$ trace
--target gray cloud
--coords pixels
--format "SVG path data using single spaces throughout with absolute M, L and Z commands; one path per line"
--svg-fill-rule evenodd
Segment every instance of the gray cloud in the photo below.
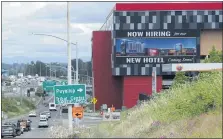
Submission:
M 101 23 L 105 22 L 106 18 L 114 6 L 115 6 L 115 2 L 71 2 L 70 7 L 70 14 L 71 22 L 78 23 Z M 34 13 L 34 16 L 30 16 L 31 19 L 32 17 L 37 19 L 46 20 L 50 18 L 52 19 L 56 19 L 57 21 L 55 22 L 61 22 L 66 21 L 67 8 L 66 5 L 56 5 L 50 4 L 40 9 Z
M 66 31 L 67 33 L 66 20 L 66 5 L 60 5 L 50 4 L 33 13 L 28 16 L 22 16 L 18 18 L 8 18 L 4 21 L 2 26 L 3 28 L 2 36 L 4 36 L 2 43 L 2 58 L 3 62 L 11 63 L 11 61 L 16 62 L 23 62 L 27 61 L 36 60 L 50 61 L 67 62 L 67 46 L 65 42 L 49 37 L 31 35 L 31 33 L 38 33 L 49 34 L 57 36 L 62 38 L 66 40 L 67 38 Z M 87 3 L 85 2 L 81 3 L 73 2 L 70 7 L 71 20 L 79 24 L 71 24 L 72 29 L 71 30 L 70 38 L 73 43 L 78 42 L 79 57 L 84 60 L 91 60 L 91 38 L 92 30 L 99 29 L 109 12 L 113 8 L 114 4 L 104 3 Z M 72 58 L 74 58 L 76 53 L 75 48 L 72 44 Z

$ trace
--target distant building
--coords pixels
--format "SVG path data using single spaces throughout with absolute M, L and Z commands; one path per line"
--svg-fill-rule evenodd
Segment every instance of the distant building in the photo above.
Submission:
M 2 70 L 1 75 L 5 77 L 8 77 L 8 71 L 3 69 Z

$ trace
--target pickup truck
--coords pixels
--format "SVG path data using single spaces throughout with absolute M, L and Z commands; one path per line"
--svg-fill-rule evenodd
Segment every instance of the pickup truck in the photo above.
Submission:
M 30 131 L 31 129 L 31 122 L 33 121 L 27 120 L 21 119 L 23 120 L 18 120 L 18 123 L 20 123 L 20 127 L 25 131 Z

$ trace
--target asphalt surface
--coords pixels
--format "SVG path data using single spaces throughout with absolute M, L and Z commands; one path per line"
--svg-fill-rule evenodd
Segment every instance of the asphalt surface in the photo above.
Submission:
M 37 116 L 38 117 L 29 117 L 28 114 L 23 116 L 22 118 L 26 119 L 30 119 L 32 121 L 31 126 L 31 131 L 27 132 L 25 132 L 20 136 L 14 137 L 17 138 L 46 138 L 50 137 L 47 135 L 49 135 L 48 131 L 50 127 L 54 125 L 53 119 L 55 119 L 55 116 L 56 118 L 58 112 L 56 111 L 52 111 L 51 113 L 51 117 L 48 122 L 49 126 L 48 128 L 38 128 L 39 118 L 39 114 L 44 111 L 48 111 L 48 104 L 47 107 L 41 103 L 37 108 L 36 110 Z M 12 122 L 16 123 L 19 118 L 17 119 L 12 120 L 14 121 L 9 121 Z M 51 96 L 47 97 L 45 98 L 47 99 L 51 98 L 49 97 Z M 7 138 L 9 137 L 4 137 Z
M 48 122 L 49 126 L 48 128 L 38 128 L 39 118 L 39 114 L 44 111 L 48 111 L 48 105 L 44 105 L 44 103 L 41 103 L 37 108 L 36 113 L 37 111 L 37 117 L 28 117 L 28 115 L 26 115 L 22 118 L 26 119 L 30 119 L 32 121 L 31 126 L 31 131 L 27 132 L 25 132 L 20 136 L 14 137 L 17 138 L 50 138 L 50 128 L 54 126 L 61 125 L 69 127 L 68 126 L 68 113 L 62 113 L 62 115 L 60 115 L 60 109 L 61 108 L 57 107 L 57 111 L 51 111 L 51 117 Z M 101 121 L 102 123 L 102 118 L 100 117 L 84 116 L 84 117 L 80 122 L 79 120 L 79 125 L 82 126 L 88 127 L 99 124 Z M 44 101 L 46 103 L 53 102 L 53 96 L 47 96 Z M 14 119 L 16 120 L 14 120 L 10 122 L 15 122 L 19 119 Z M 72 123 L 75 124 L 75 121 Z M 7 138 L 9 137 L 5 137 L 3 138 Z
M 5 86 L 2 88 L 9 88 L 7 89 L 3 89 L 1 93 L 6 97 L 17 97 L 21 95 L 20 92 L 21 94 L 20 90 L 22 87 L 22 95 L 25 96 L 27 95 L 27 90 L 31 88 L 34 88 L 36 91 L 38 84 L 37 82 L 33 82 L 32 84 L 21 87 L 21 88 L 17 86 L 11 86 L 5 87 Z M 35 95 L 35 92 L 30 92 L 30 94 L 31 96 Z M 14 87 L 16 90 L 13 90 Z

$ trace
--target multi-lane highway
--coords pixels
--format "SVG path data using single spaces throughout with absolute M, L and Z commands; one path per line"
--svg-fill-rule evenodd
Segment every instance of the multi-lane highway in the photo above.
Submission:
M 4 92 L 3 96 L 4 95 L 6 97 L 19 97 L 20 95 L 25 96 L 27 95 L 27 90 L 31 88 L 30 87 L 26 87 L 22 88 L 21 92 L 22 90 L 22 95 L 20 91 L 21 88 L 16 88 L 15 86 L 16 90 L 15 91 L 9 92 Z M 35 95 L 35 92 L 33 91 L 31 91 L 30 94 L 31 97 Z M 37 89 L 35 88 L 34 88 L 35 90 Z
M 56 111 L 51 112 L 51 117 L 48 122 L 49 126 L 48 128 L 38 128 L 39 118 L 39 114 L 44 111 L 47 111 L 48 109 L 48 107 L 45 107 L 45 106 L 41 104 L 38 108 L 37 111 L 37 117 L 28 117 L 28 116 L 25 118 L 29 118 L 32 122 L 31 127 L 32 125 L 32 130 L 28 132 L 26 132 L 20 136 L 15 137 L 18 138 L 48 138 L 50 137 L 50 133 L 49 132 L 51 127 L 58 123 L 55 123 L 54 120 L 56 119 L 58 112 Z
M 37 114 L 37 117 L 28 117 L 28 114 L 22 117 L 28 120 L 29 118 L 32 122 L 31 127 L 32 130 L 28 132 L 23 132 L 25 133 L 20 136 L 15 137 L 18 138 L 50 138 L 52 133 L 51 130 L 52 127 L 60 126 L 60 125 L 64 127 L 66 130 L 68 127 L 68 117 L 67 113 L 62 113 L 62 115 L 60 115 L 60 111 L 59 107 L 57 107 L 57 111 L 51 111 L 51 117 L 48 122 L 49 122 L 49 127 L 47 128 L 38 128 L 39 118 L 39 114 L 44 111 L 48 111 L 48 105 L 44 105 L 42 102 L 37 108 L 36 110 Z M 83 120 L 81 120 L 79 124 L 80 126 L 84 125 L 86 127 L 93 125 L 96 125 L 102 121 L 102 118 L 98 117 L 86 116 L 84 116 Z M 53 101 L 53 97 L 52 96 L 48 96 L 47 98 L 46 96 L 45 102 L 48 103 Z M 16 122 L 19 118 L 15 119 L 10 122 Z

